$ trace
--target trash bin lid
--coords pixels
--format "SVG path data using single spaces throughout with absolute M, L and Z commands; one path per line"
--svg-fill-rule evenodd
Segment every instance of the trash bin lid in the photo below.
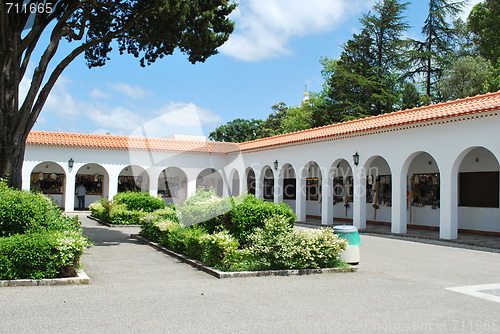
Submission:
M 358 232 L 358 230 L 355 226 L 349 225 L 336 225 L 338 226 L 333 226 L 333 228 L 334 232 L 345 233 L 353 233 Z

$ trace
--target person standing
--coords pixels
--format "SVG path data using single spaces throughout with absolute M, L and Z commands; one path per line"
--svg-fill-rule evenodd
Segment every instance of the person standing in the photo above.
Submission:
M 78 199 L 78 209 L 79 211 L 83 211 L 85 208 L 85 203 L 86 189 L 82 182 L 80 183 L 76 189 L 76 191 L 75 192 Z

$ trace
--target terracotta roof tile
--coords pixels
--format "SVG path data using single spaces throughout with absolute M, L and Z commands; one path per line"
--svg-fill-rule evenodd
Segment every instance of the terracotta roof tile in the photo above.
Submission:
M 125 149 L 163 151 L 205 153 L 226 154 L 230 152 L 238 151 L 238 145 L 234 143 L 214 142 L 205 141 L 157 138 L 135 137 L 107 135 L 103 135 L 39 131 L 31 131 L 27 139 L 27 144 L 70 146 L 96 148 Z
M 369 117 L 361 119 L 314 128 L 310 129 L 242 143 L 239 146 L 242 151 L 257 149 L 274 146 L 290 144 L 304 141 L 321 139 L 386 128 L 399 126 L 407 124 L 423 122 L 432 120 L 463 116 L 464 115 L 483 112 L 500 109 L 500 92 L 490 93 L 422 107 Z
M 30 132 L 27 140 L 27 144 L 52 145 L 118 149 L 127 149 L 205 153 L 226 154 L 234 152 L 250 150 L 314 140 L 329 138 L 409 124 L 456 117 L 495 110 L 500 110 L 500 91 L 482 95 L 406 110 L 320 127 L 237 144 L 233 143 L 202 141 L 175 139 L 135 137 L 56 132 L 36 131 Z

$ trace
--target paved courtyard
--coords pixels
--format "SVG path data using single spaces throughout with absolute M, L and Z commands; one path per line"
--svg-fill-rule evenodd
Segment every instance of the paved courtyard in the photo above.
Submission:
M 138 231 L 134 228 L 108 228 L 82 217 L 86 233 L 94 242 L 94 246 L 88 249 L 82 258 L 84 269 L 91 279 L 90 285 L 25 287 L 0 288 L 0 333 L 265 333 L 500 333 L 500 253 L 473 250 L 362 234 L 361 262 L 357 273 L 283 277 L 257 277 L 224 279 L 220 280 L 195 269 L 130 238 L 130 234 Z

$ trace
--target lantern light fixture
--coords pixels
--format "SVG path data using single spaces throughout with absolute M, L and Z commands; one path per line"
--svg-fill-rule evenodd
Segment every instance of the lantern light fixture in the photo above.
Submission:
M 353 156 L 354 165 L 357 166 L 358 166 L 359 162 L 359 155 L 357 151 Z
M 74 164 L 74 161 L 71 157 L 68 161 L 68 166 L 70 169 L 73 168 Z
M 277 170 L 278 170 L 278 160 L 275 160 L 274 163 L 274 169 Z

